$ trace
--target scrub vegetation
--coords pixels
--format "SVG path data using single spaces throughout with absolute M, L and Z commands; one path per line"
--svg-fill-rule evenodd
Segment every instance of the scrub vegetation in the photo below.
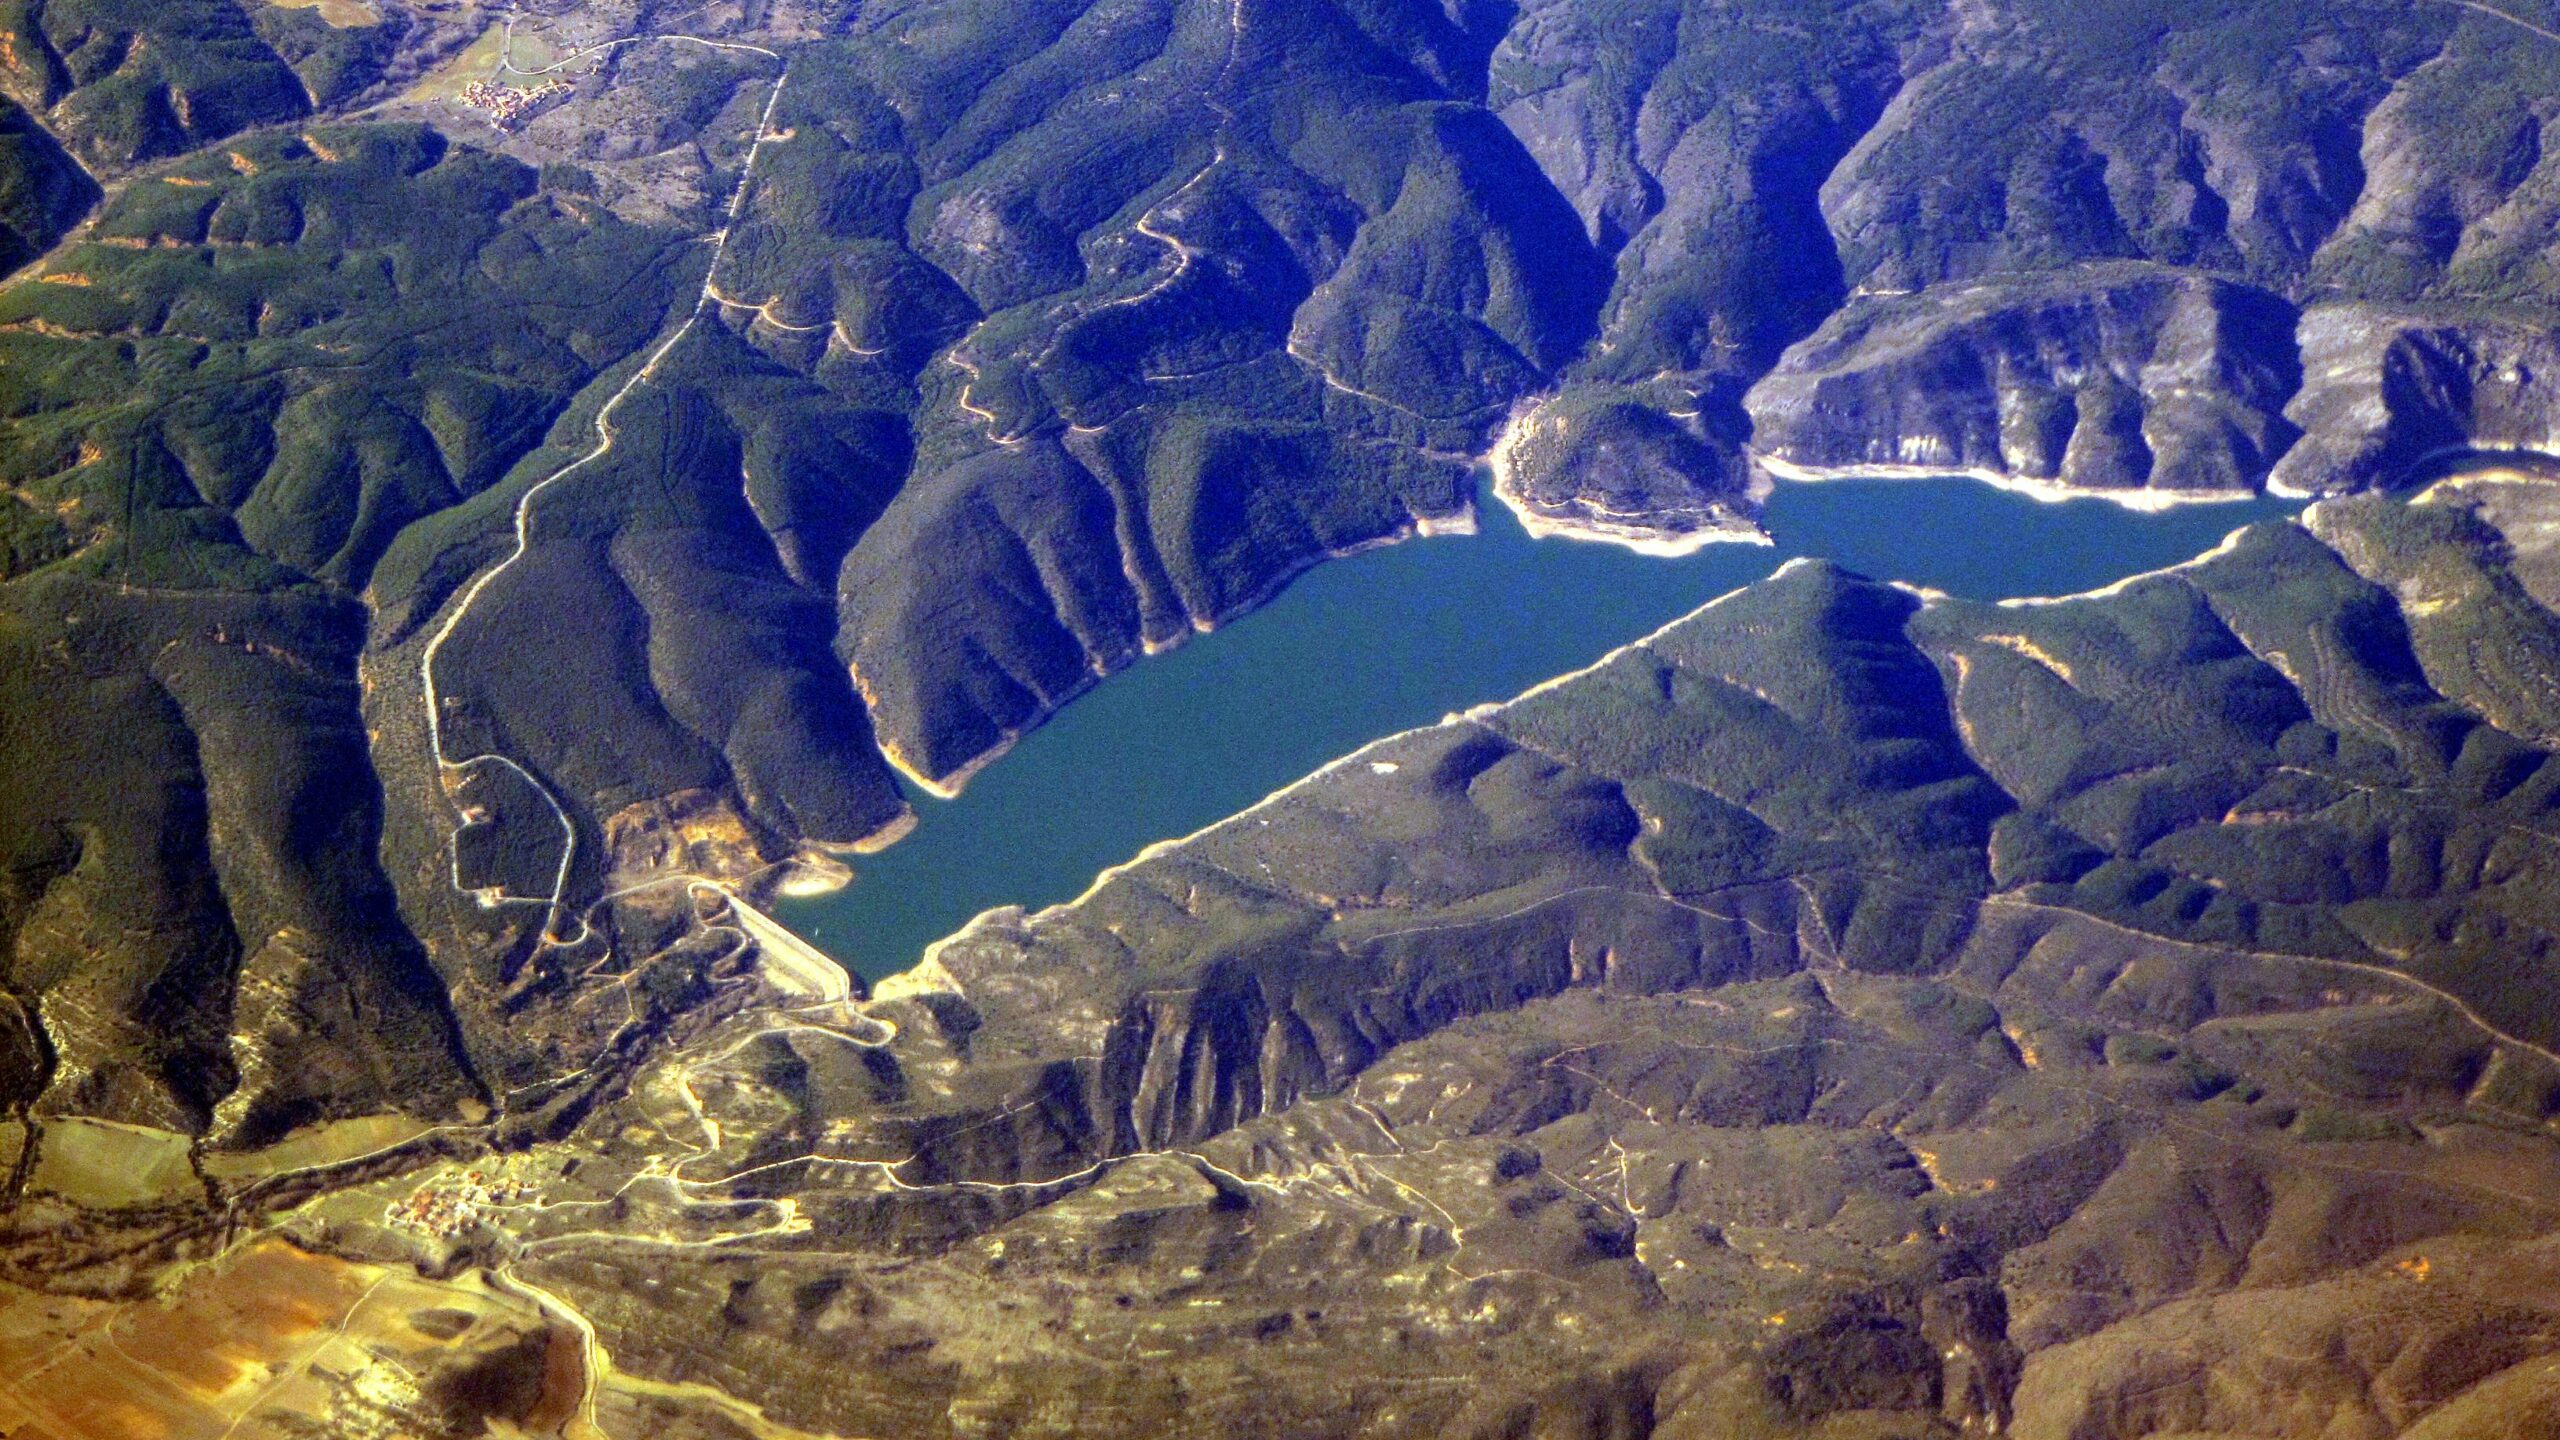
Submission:
M 2552 885 L 2547 858 L 2560 654 L 2535 487 L 2380 501 L 2466 449 L 2539 450 L 2560 427 L 2548 113 L 2560 51 L 2539 15 L 2459 3 L 1811 0 L 805 0 L 313 8 L 229 0 L 0 0 L 0 994 L 0 1260 L 17 1281 L 140 1291 L 305 1198 L 341 1204 L 296 1235 L 484 1275 L 506 1338 L 420 1361 L 505 1372 L 423 1421 L 374 1380 L 295 1380 L 298 1421 L 461 1433 L 613 1407 L 632 1434 L 766 1427 L 1326 1433 L 1854 1435 L 2234 1433 L 2233 1376 L 2300 1396 L 2292 1431 L 2380 1436 L 2508 1405 L 2547 1348 Z M 2056 605 L 1980 608 L 1800 566 L 1560 685 L 1375 750 L 1040 917 L 993 915 L 875 1002 L 840 1001 L 819 958 L 774 965 L 758 899 L 827 882 L 915 819 L 901 779 L 946 792 L 1115 669 L 1247 613 L 1311 563 L 1466 519 L 1499 440 L 1504 501 L 1547 530 L 1671 549 L 1751 528 L 1762 472 L 1948 471 L 2151 504 L 2276 488 L 2342 498 L 2176 572 Z M 418 1169 L 499 1151 L 528 1173 L 413 1194 Z M 500 128 L 465 82 L 542 88 Z

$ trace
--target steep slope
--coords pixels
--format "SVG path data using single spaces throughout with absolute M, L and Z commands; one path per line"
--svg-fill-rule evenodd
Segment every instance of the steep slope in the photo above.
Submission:
M 1674 550 L 1749 531 L 1761 473 L 1919 466 L 2154 501 L 2278 484 L 2312 492 L 2392 486 L 2448 449 L 2545 444 L 2551 401 L 2540 114 L 2560 47 L 2517 18 L 2454 5 L 2052 7 L 1855 3 L 1428 4 L 1413 0 L 1191 0 L 535 6 L 504 21 L 391 2 L 321 12 L 218 1 L 32 0 L 1 13 L 0 256 L 43 257 L 0 292 L 0 551 L 26 654 L 65 652 L 0 720 L 49 758 L 135 714 L 168 742 L 81 763 L 110 782 L 23 786 L 7 827 L 30 855 L 0 912 L 25 1006 L 77 978 L 9 1085 L 37 1108 L 242 1138 L 403 1104 L 446 1118 L 471 1095 L 529 1116 L 611 1080 L 579 1057 L 631 1049 L 702 996 L 717 943 L 681 899 L 700 888 L 812 883 L 913 821 L 894 771 L 948 793 L 1060 705 L 1139 657 L 1236 617 L 1323 558 L 1469 519 L 1472 466 L 1500 449 L 1502 497 L 1538 527 Z M 408 1097 L 261 1049 L 231 1018 L 244 960 L 293 928 L 369 934 L 355 987 L 452 1011 L 437 1082 Z M 294 816 L 306 772 L 348 778 L 349 828 L 282 825 L 287 853 L 331 852 L 331 877 L 281 913 L 203 878 L 239 831 L 197 818 L 197 776 L 248 775 L 256 812 Z M 168 690 L 143 639 L 252 629 L 261 650 L 309 664 L 317 698 L 268 728 Z M 55 1060 L 158 1026 L 176 1038 L 148 1084 L 70 1085 Z M 144 922 L 30 921 L 132 874 Z M 87 879 L 70 842 L 124 794 L 151 798 Z M 427 1021 L 363 1000 L 404 1058 Z
M 358 597 L 403 526 L 490 489 L 601 364 L 645 339 L 665 305 L 675 237 L 579 220 L 516 164 L 451 146 L 431 130 L 322 128 L 265 137 L 129 186 L 39 280 L 0 294 L 9 423 L 0 450 L 16 518 L 9 566 L 11 798 L 13 993 L 43 1014 L 44 1047 L 8 1084 L 38 1107 L 195 1132 L 228 1095 L 223 1130 L 243 1140 L 386 1099 L 446 1111 L 476 1088 L 453 1045 L 446 988 L 397 914 L 376 850 L 384 817 L 355 669 L 370 620 Z
M 2505 558 L 2550 552 L 2547 482 L 2452 486 L 2417 508 L 2354 500 L 2245 532 L 2194 563 L 2081 598 L 1997 607 L 1931 598 L 1805 563 L 1517 700 L 1373 744 L 1235 818 L 1112 870 L 1071 906 L 988 915 L 866 1003 L 753 1008 L 654 1059 L 574 1138 L 504 1169 L 541 1198 L 436 1239 L 369 1218 L 456 1185 L 459 1163 L 371 1184 L 307 1217 L 356 1253 L 506 1265 L 591 1326 L 604 1354 L 598 1415 L 665 1434 L 717 1434 L 720 1414 L 819 1433 L 1643 1436 L 2419 1434 L 2551 1402 L 2560 1058 L 2546 995 L 2555 958 L 2551 674 L 2560 628 Z

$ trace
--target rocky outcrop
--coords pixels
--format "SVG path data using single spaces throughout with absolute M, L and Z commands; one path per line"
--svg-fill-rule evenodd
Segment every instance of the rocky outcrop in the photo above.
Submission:
M 2273 483 L 2296 493 L 2339 493 L 2388 486 L 2416 474 L 2427 463 L 2471 450 L 2560 451 L 2560 328 L 2539 312 L 2471 308 L 2463 311 L 2341 302 L 2312 306 L 2300 325 L 2304 386 L 2285 412 L 2304 432 L 2303 442 L 2275 468 Z
M 1757 453 L 1784 472 L 1962 471 L 2067 490 L 2166 497 L 2242 493 L 2265 487 L 2295 495 L 2330 495 L 2401 486 L 2421 477 L 2427 465 L 2473 450 L 2547 452 L 2560 447 L 2560 333 L 2538 312 L 2482 305 L 2321 302 L 2299 312 L 2266 291 L 2148 267 L 2106 267 L 2073 275 L 1945 287 L 1906 296 L 1858 296 L 1748 394 Z
M 2079 490 L 2172 497 L 2252 492 L 2295 438 L 2283 409 L 2300 384 L 2291 306 L 2264 291 L 2149 266 L 2117 265 L 2050 276 L 1942 287 L 1907 295 L 1858 295 L 1748 394 L 1755 449 L 1775 466 L 1807 471 L 1977 472 L 2007 480 Z
M 1656 408 L 1614 390 L 1591 386 L 1523 407 L 1512 416 L 1490 453 L 1495 495 L 1514 510 L 1532 535 L 1607 541 L 1652 554 L 1679 555 L 1715 541 L 1763 539 L 1754 521 L 1747 475 L 1722 447 L 1711 445 Z

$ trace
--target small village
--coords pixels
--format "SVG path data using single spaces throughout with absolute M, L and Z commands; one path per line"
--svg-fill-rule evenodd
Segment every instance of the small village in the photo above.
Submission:
M 391 1201 L 385 1206 L 384 1219 L 392 1227 L 439 1239 L 449 1239 L 464 1235 L 482 1224 L 491 1208 L 518 1204 L 531 1196 L 532 1185 L 512 1176 L 491 1176 L 475 1167 L 453 1177 L 424 1184 L 405 1197 Z
M 466 105 L 486 113 L 492 128 L 502 133 L 509 133 L 551 98 L 569 93 L 571 87 L 557 78 L 543 80 L 539 85 L 523 88 L 484 81 L 473 81 L 464 88 L 461 97 Z

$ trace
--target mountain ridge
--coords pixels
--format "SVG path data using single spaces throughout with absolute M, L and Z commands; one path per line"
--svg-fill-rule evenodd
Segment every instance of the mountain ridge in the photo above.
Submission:
M 922 1427 L 966 1392 L 1022 1428 L 1073 1428 L 973 1337 L 1014 1242 L 1075 1324 L 1133 1348 L 1192 1323 L 1169 1273 L 1261 1264 L 1371 1287 L 1360 1332 L 1318 1333 L 1318 1299 L 1254 1318 L 1306 1372 L 1201 1372 L 1204 1426 L 1317 1425 L 1344 1356 L 1461 1345 L 1479 1305 L 1661 1340 L 1641 1355 L 1578 1339 L 1564 1388 L 1416 1409 L 1454 1434 L 1728 1413 L 1776 1434 L 1991 1425 L 2236 1425 L 2202 1381 L 2155 1405 L 2128 1354 L 2259 1301 L 2216 1286 L 2252 1274 L 2315 1318 L 2383 1304 L 2422 1259 L 2485 1306 L 2480 1354 L 2535 1355 L 2549 1317 L 2497 1276 L 2499 1247 L 2538 1257 L 2538 1219 L 2289 1177 L 2260 1150 L 2402 1158 L 2455 1194 L 2503 1164 L 2539 1176 L 2551 1112 L 2541 814 L 2560 663 L 2536 483 L 2471 479 L 2422 504 L 2340 497 L 2190 567 L 2048 606 L 1987 610 L 1804 566 L 1730 601 L 1758 631 L 1686 623 L 1510 707 L 1390 741 L 1255 812 L 1300 833 L 1171 841 L 1040 916 L 989 915 L 864 1007 L 778 1029 L 744 904 L 827 880 L 916 821 L 898 776 L 949 789 L 1113 671 L 1251 610 L 1309 564 L 1469 519 L 1479 462 L 1532 526 L 1672 550 L 1751 533 L 1763 475 L 1921 467 L 2127 502 L 2405 489 L 2446 456 L 2553 444 L 2555 167 L 2540 139 L 2560 55 L 2528 18 L 2470 7 L 1637 0 L 1598 18 L 1577 1 L 1087 0 L 548 6 L 507 17 L 377 0 L 371 25 L 234 0 L 25 0 L 0 11 L 0 705 L 0 929 L 17 1026 L 0 1053 L 12 1275 L 46 1286 L 149 1289 L 235 1218 L 313 1205 L 312 1252 L 428 1255 L 379 1215 L 454 1156 L 503 1152 L 631 1227 L 581 1231 L 532 1204 L 431 1263 L 527 1276 L 641 1375 L 719 1377 L 823 1428 L 868 1396 Z M 807 1246 L 810 1294 L 740 1301 L 736 1357 L 704 1362 L 620 1266 L 559 1260 L 631 1241 Z M 1391 1054 L 1497 1092 L 1437 1142 L 1474 1166 L 1424 1204 L 1377 1176 L 1439 1109 L 1382 1091 Z M 1802 1189 L 1783 1218 L 1658 1233 L 1710 1153 Z M 1378 1297 L 1448 1282 L 1466 1238 L 1598 1286 L 1593 1311 L 1466 1270 L 1423 1325 Z M 2416 1425 L 2415 1359 L 2302 1383 L 2371 1434 Z M 783 1353 L 810 1315 L 878 1341 L 879 1379 L 822 1395 Z M 1124 1321 L 1078 1267 L 1084 1234 L 1179 1259 Z M 2266 1244 L 2118 1252 L 2110 1212 Z M 1825 1228 L 1850 1213 L 1908 1224 L 1922 1269 Z M 1878 1129 L 1823 1108 L 1906 1083 L 1927 1095 Z M 1179 1407 L 1099 1379 L 1090 1403 L 1152 1423 Z M 1873 1283 L 1811 1292 L 1822 1233 Z M 1321 1264 L 1229 1227 L 1237 1214 L 1296 1228 Z M 1622 1002 L 1671 1043 L 1639 1055 L 1609 1035 Z M 1642 1164 L 1626 1144 L 1650 1110 L 1687 1116 Z M 904 1339 L 832 1308 L 868 1285 Z M 1089 1371 L 1057 1337 L 1030 1386 Z M 1671 1259 L 1723 1277 L 1684 1311 Z M 2197 1123 L 2227 1164 L 2177 1161 Z

